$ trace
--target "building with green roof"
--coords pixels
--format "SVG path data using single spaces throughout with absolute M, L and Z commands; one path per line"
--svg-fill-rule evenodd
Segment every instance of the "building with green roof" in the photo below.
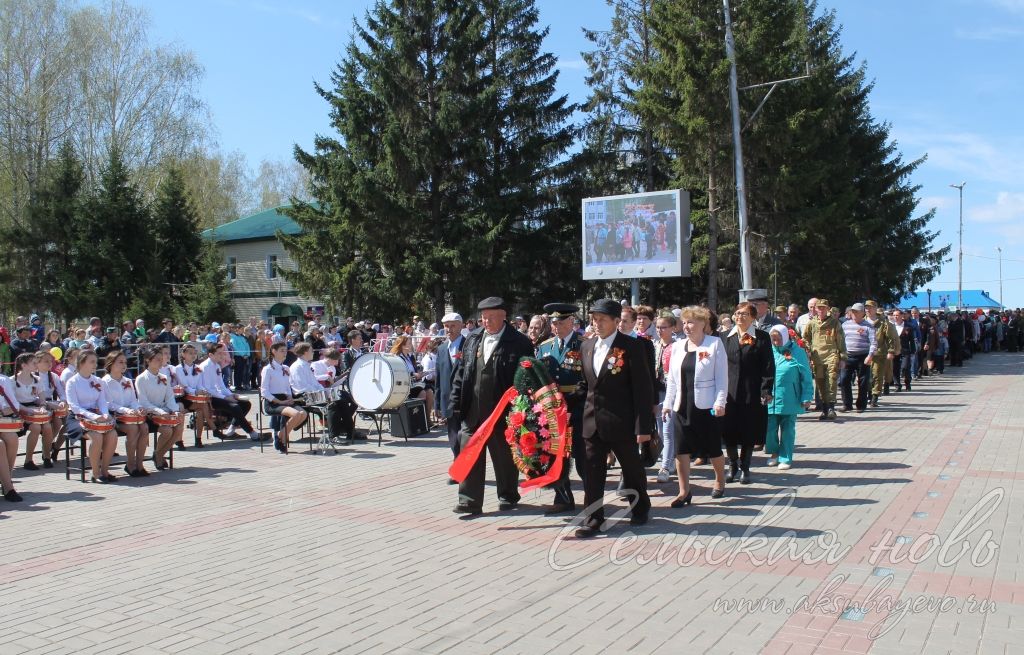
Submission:
M 244 320 L 251 316 L 267 319 L 269 323 L 287 324 L 304 316 L 324 314 L 323 302 L 300 295 L 280 273 L 281 269 L 294 269 L 295 265 L 276 236 L 278 232 L 289 235 L 299 233 L 301 229 L 294 221 L 280 211 L 283 206 L 266 210 L 203 231 L 202 236 L 217 243 L 223 252 L 235 310 L 239 318 Z

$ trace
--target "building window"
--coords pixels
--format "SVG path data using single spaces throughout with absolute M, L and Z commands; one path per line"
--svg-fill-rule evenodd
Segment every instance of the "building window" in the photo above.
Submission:
M 236 257 L 227 257 L 226 265 L 227 273 L 227 277 L 228 281 L 232 281 L 236 280 L 237 274 L 237 261 Z
M 266 259 L 266 276 L 268 280 L 272 280 L 277 278 L 278 271 L 277 270 L 277 259 L 278 259 L 276 255 L 268 255 Z

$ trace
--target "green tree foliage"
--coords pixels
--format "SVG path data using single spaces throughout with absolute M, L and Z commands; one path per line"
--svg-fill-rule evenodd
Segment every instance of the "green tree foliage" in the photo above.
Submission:
M 80 307 L 85 308 L 106 320 L 117 320 L 139 294 L 151 284 L 159 284 L 159 280 L 150 280 L 151 260 L 155 254 L 155 246 L 149 228 L 150 215 L 119 154 L 114 151 L 108 164 L 101 173 L 99 190 L 85 202 L 80 229 L 74 233 L 74 252 L 79 253 L 76 268 L 78 272 L 77 283 L 83 286 L 81 299 L 85 301 Z
M 569 276 L 571 256 L 551 256 L 564 246 L 553 241 L 566 237 L 567 215 L 552 191 L 560 159 L 572 138 L 563 124 L 570 110 L 564 98 L 554 98 L 555 58 L 539 51 L 545 32 L 536 29 L 537 13 L 532 1 L 470 3 L 463 0 L 395 0 L 378 3 L 364 20 L 331 78 L 332 89 L 316 88 L 331 106 L 331 120 L 340 137 L 317 137 L 312 153 L 296 148 L 296 158 L 309 173 L 315 203 L 298 202 L 286 212 L 304 228 L 302 236 L 281 237 L 299 269 L 285 274 L 297 287 L 350 311 L 391 317 L 405 315 L 410 307 L 439 318 L 448 302 L 465 308 L 475 296 L 500 292 L 510 299 L 526 296 Z
M 163 285 L 168 285 L 176 295 L 177 289 L 173 286 L 187 284 L 194 279 L 201 255 L 202 238 L 199 233 L 198 216 L 187 196 L 183 177 L 179 169 L 171 167 L 157 189 L 157 197 L 152 209 L 151 232 L 156 248 L 156 277 L 149 278 Z
M 177 321 L 181 323 L 193 320 L 202 323 L 208 323 L 213 321 L 232 322 L 237 320 L 232 304 L 229 284 L 225 273 L 223 256 L 219 247 L 212 242 L 204 241 L 200 248 L 201 254 L 194 282 L 186 287 L 182 296 L 182 303 L 177 315 Z
M 21 311 L 49 311 L 62 321 L 76 317 L 82 310 L 82 287 L 76 279 L 89 250 L 83 251 L 75 235 L 80 228 L 82 210 L 84 173 L 72 146 L 65 141 L 57 159 L 47 166 L 40 185 L 31 198 L 23 220 L 13 222 L 0 231 L 0 240 L 5 244 L 8 255 L 4 261 L 5 293 L 11 306 Z

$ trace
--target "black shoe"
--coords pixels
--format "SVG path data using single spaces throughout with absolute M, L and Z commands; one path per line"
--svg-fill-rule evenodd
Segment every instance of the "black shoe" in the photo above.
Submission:
M 906 386 L 906 391 L 909 392 L 911 391 L 911 386 L 912 385 L 908 384 Z
M 646 524 L 649 519 L 649 511 L 639 514 L 635 513 L 631 515 L 630 520 L 630 525 L 636 526 L 640 526 Z
M 836 420 L 837 418 L 836 410 L 835 410 L 834 406 L 829 408 L 828 417 L 829 420 Z
M 870 406 L 873 408 L 878 408 L 879 406 L 879 396 L 875 395 L 873 395 L 870 402 Z M 864 411 L 859 409 L 858 409 L 858 411 Z
M 745 485 L 752 483 L 751 476 L 748 470 L 742 470 L 740 478 L 740 483 Z
M 903 391 L 903 389 L 902 385 L 897 385 L 895 388 L 895 392 L 899 393 Z
M 885 386 L 883 389 L 883 395 L 891 395 L 890 387 L 889 386 Z
M 283 447 L 282 443 L 279 438 L 275 435 L 273 439 L 273 445 L 275 449 L 279 451 L 283 451 Z
M 726 475 L 725 480 L 728 484 L 738 479 L 739 475 L 739 468 L 738 463 L 734 462 L 730 464 L 730 470 Z
M 24 469 L 33 471 L 38 470 L 39 470 L 39 466 L 32 461 L 28 461 L 30 462 L 26 462 L 23 466 Z
M 175 443 L 175 448 L 180 451 L 185 451 L 186 447 L 183 441 L 179 441 Z
M 500 511 L 508 511 L 513 509 L 517 506 L 519 501 L 510 501 L 500 500 L 498 507 Z
M 127 464 L 123 467 L 123 471 L 127 474 L 132 477 L 136 477 L 133 475 L 134 471 L 133 470 L 129 468 Z
M 154 463 L 157 469 L 162 471 L 168 469 L 169 465 L 167 461 L 166 460 L 160 463 Z
M 670 504 L 670 508 L 680 508 L 685 506 L 691 504 L 692 498 L 692 491 L 689 491 L 686 496 L 682 498 L 676 497 Z
M 568 512 L 575 512 L 576 505 L 574 504 L 556 502 L 546 508 L 545 507 L 544 515 L 548 516 L 562 514 Z
M 142 475 L 139 471 L 135 470 L 129 470 L 128 473 L 129 477 L 135 478 L 142 477 Z
M 135 471 L 137 477 L 148 477 L 150 474 L 144 467 Z
M 713 489 L 711 493 L 711 498 L 715 499 L 724 497 L 724 488 L 722 489 Z
M 222 431 L 218 430 L 214 429 L 216 430 L 213 430 L 213 436 L 218 439 L 222 441 L 226 439 L 226 437 L 223 433 Z
M 53 461 L 50 459 L 44 459 L 43 462 L 43 467 L 49 469 L 53 468 L 54 466 Z
M 107 482 L 108 481 L 104 478 L 98 478 L 94 476 L 91 477 L 91 482 L 93 483 L 106 484 Z
M 463 503 L 459 503 L 454 507 L 453 512 L 459 514 L 474 515 L 478 515 L 482 513 L 482 508 L 473 506 Z
M 204 448 L 204 445 L 202 441 L 197 439 L 194 444 L 194 448 L 200 449 Z
M 10 502 L 20 502 L 24 500 L 17 491 L 12 489 L 3 494 L 4 499 Z
M 859 413 L 864 413 L 866 410 L 866 408 L 857 408 L 856 411 L 859 415 Z
M 103 478 L 106 482 L 111 483 L 115 482 L 119 479 L 118 478 L 112 474 L 108 474 L 104 476 L 103 477 Z
M 574 536 L 579 539 L 591 538 L 596 536 L 600 533 L 601 523 L 604 521 L 598 521 L 592 518 L 587 520 L 584 524 L 575 531 Z
M 51 461 L 59 461 L 60 448 L 56 446 L 52 446 L 50 456 Z
M 827 409 L 825 409 L 824 411 L 823 409 L 818 419 L 820 421 L 824 421 L 829 419 L 829 413 Z

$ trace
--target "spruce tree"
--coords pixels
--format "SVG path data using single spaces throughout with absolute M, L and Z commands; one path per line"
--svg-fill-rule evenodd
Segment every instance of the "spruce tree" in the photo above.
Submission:
M 199 231 L 198 216 L 187 195 L 183 176 L 178 168 L 171 167 L 157 189 L 156 199 L 152 207 L 151 232 L 157 248 L 158 274 L 161 283 L 169 290 L 178 291 L 175 285 L 187 284 L 192 282 L 202 254 L 202 238 Z
M 77 257 L 74 268 L 79 272 L 76 283 L 86 288 L 82 291 L 86 301 L 82 306 L 107 321 L 118 320 L 143 288 L 161 283 L 150 278 L 151 259 L 157 255 L 149 228 L 149 212 L 119 153 L 114 149 L 107 165 L 101 173 L 99 189 L 86 201 L 83 214 L 82 229 L 73 235 L 74 251 Z
M 186 286 L 182 298 L 182 302 L 177 314 L 177 322 L 182 323 L 193 320 L 200 323 L 221 322 L 232 322 L 237 319 L 232 303 L 230 288 L 224 267 L 223 256 L 219 247 L 213 242 L 203 241 L 200 247 L 200 256 L 194 282 Z

